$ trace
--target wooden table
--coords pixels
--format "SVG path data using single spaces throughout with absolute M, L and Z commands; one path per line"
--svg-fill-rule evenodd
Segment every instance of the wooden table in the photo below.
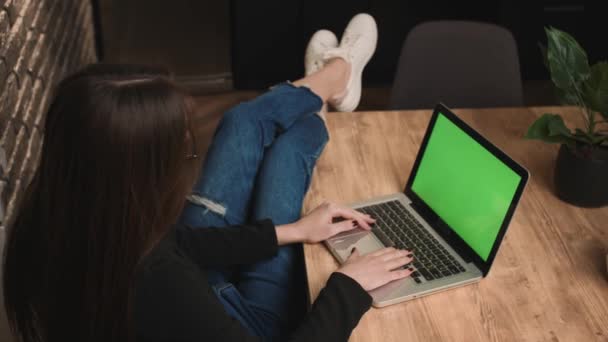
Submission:
M 558 146 L 527 140 L 522 137 L 530 124 L 544 112 L 562 113 L 569 124 L 578 123 L 580 112 L 572 107 L 541 107 L 535 108 L 463 109 L 454 112 L 526 167 L 532 176 L 511 223 L 489 276 L 479 283 L 380 309 L 372 308 L 363 318 L 352 334 L 351 341 L 598 341 L 608 341 L 608 286 L 605 255 L 608 244 L 608 209 L 583 209 L 566 204 L 554 196 L 552 183 L 554 162 Z M 340 113 L 328 113 L 327 120 L 331 138 L 317 165 L 312 184 L 304 205 L 305 213 L 326 199 L 343 204 L 403 190 L 431 115 L 431 110 L 411 111 Z M 310 298 L 314 300 L 338 264 L 321 243 L 304 246 Z

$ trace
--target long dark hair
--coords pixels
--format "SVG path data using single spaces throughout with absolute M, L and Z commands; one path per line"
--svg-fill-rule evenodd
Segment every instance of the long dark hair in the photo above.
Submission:
M 177 219 L 197 173 L 198 163 L 186 157 L 192 153 L 193 141 L 190 126 L 190 97 L 171 82 L 168 73 L 161 69 L 137 66 L 95 64 L 61 81 L 46 118 L 44 141 L 40 163 L 7 238 L 4 271 L 4 299 L 13 332 L 23 341 L 126 341 L 134 338 L 131 306 L 136 268 L 141 259 L 159 242 Z

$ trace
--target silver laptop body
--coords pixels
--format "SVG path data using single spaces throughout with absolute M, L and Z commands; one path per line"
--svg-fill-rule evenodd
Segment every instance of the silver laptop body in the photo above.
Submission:
M 404 192 L 376 198 L 352 204 L 351 207 L 368 214 L 377 219 L 375 213 L 390 215 L 387 220 L 378 221 L 372 227 L 372 231 L 357 229 L 342 233 L 325 241 L 329 250 L 340 263 L 344 263 L 350 255 L 354 246 L 363 255 L 382 248 L 394 246 L 404 248 L 414 246 L 414 260 L 411 265 L 420 269 L 411 277 L 389 283 L 371 292 L 374 306 L 381 307 L 427 295 L 444 290 L 474 283 L 487 276 L 523 191 L 529 177 L 528 171 L 460 119 L 442 104 L 438 104 L 433 113 Z M 435 124 L 440 117 L 455 126 L 507 167 L 519 177 L 514 193 L 495 236 L 488 254 L 483 259 L 446 223 L 412 189 L 412 184 L 417 176 L 421 160 L 425 154 L 427 145 L 434 130 Z
M 436 238 L 443 247 L 467 270 L 459 274 L 430 281 L 420 277 L 421 283 L 417 283 L 410 277 L 387 284 L 371 292 L 374 307 L 381 307 L 409 300 L 444 290 L 473 283 L 479 281 L 483 276 L 481 270 L 472 263 L 467 263 L 434 231 L 410 205 L 411 201 L 402 193 L 397 193 L 390 195 L 376 198 L 350 205 L 354 210 L 377 204 L 397 200 L 413 215 L 432 236 Z M 381 231 L 374 228 L 370 231 L 357 229 L 340 234 L 325 241 L 326 246 L 335 258 L 341 263 L 345 262 L 354 247 L 362 254 L 367 254 L 380 249 L 395 245 Z M 417 256 L 414 251 L 414 259 Z

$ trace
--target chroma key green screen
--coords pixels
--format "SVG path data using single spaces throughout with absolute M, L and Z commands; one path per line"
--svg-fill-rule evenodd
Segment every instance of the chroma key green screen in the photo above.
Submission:
M 411 189 L 486 262 L 520 181 L 521 177 L 441 113 L 439 113 Z

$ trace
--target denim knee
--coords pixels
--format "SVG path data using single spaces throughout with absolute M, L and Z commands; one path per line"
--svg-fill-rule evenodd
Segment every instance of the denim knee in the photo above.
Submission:
M 242 103 L 225 112 L 220 122 L 220 126 L 224 126 L 242 128 L 253 122 L 253 118 L 255 115 L 255 113 L 251 113 L 247 108 L 247 103 Z
M 309 139 L 315 146 L 315 150 L 318 151 L 316 155 L 318 157 L 329 140 L 329 134 L 324 120 L 318 115 L 313 115 L 307 124 L 305 128 L 309 130 Z
M 221 122 L 225 124 L 229 124 L 240 123 L 244 121 L 249 120 L 252 116 L 250 112 L 247 108 L 247 102 L 243 102 L 231 108 L 225 112 L 222 118 Z
M 329 139 L 328 131 L 323 120 L 317 115 L 313 115 L 297 122 L 286 132 L 279 138 L 280 142 L 275 145 L 280 146 L 285 154 L 294 153 L 304 156 L 311 157 L 315 159 L 319 157 Z
M 253 141 L 259 141 L 265 147 L 271 144 L 274 138 L 274 133 L 272 129 L 268 129 L 262 122 L 261 114 L 250 110 L 247 102 L 238 105 L 227 111 L 223 116 L 216 132 L 220 132 L 220 126 L 227 134 L 231 140 L 240 139 L 248 145 Z M 231 141 L 238 144 L 244 147 L 239 141 Z

